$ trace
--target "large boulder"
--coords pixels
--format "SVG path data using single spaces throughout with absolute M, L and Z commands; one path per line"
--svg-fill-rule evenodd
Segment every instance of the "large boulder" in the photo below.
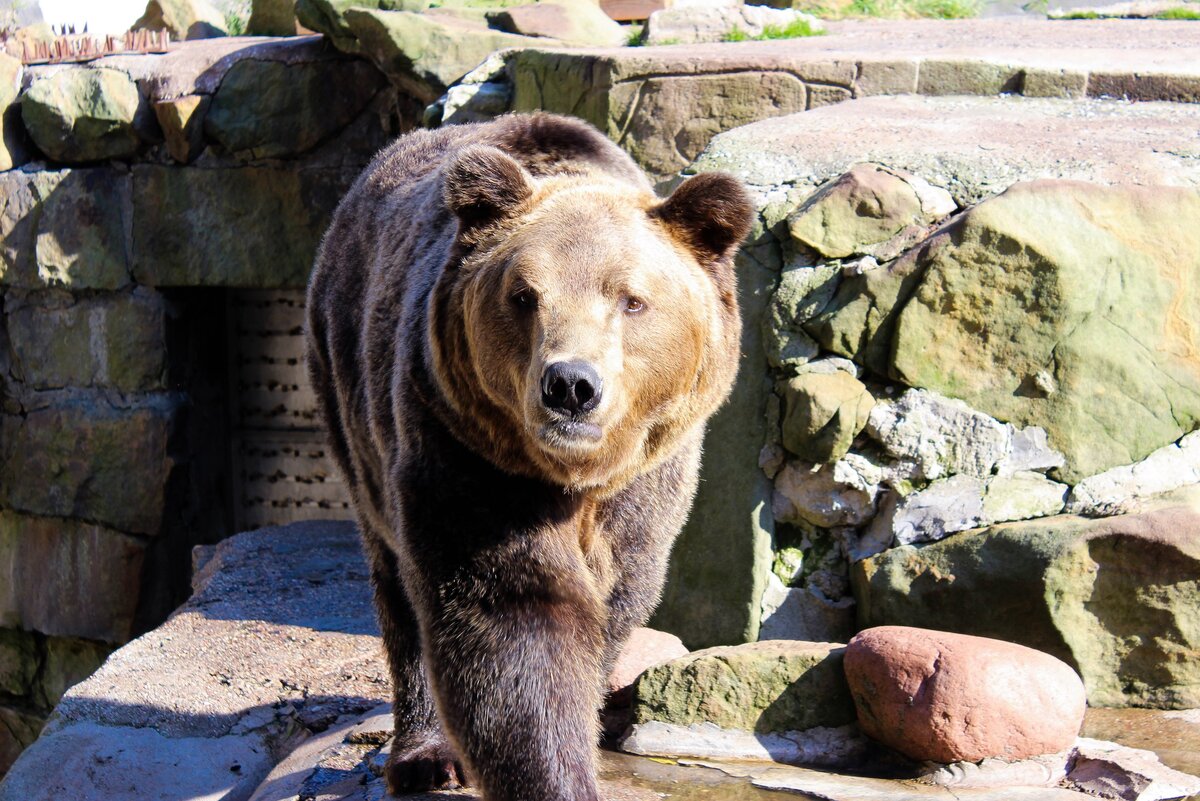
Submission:
M 385 83 L 382 75 L 369 63 L 360 59 L 293 63 L 248 59 L 237 62 L 226 74 L 213 98 L 204 120 L 205 133 L 227 150 L 254 159 L 289 157 L 309 150 L 349 124 L 366 106 Z
M 824 186 L 788 218 L 788 229 L 792 238 L 827 258 L 842 258 L 858 254 L 874 254 L 877 247 L 910 228 L 923 226 L 953 211 L 955 207 L 945 190 L 935 189 L 916 177 L 873 164 L 860 164 Z
M 251 12 L 247 25 L 248 35 L 275 36 L 289 36 L 297 34 L 296 0 L 253 0 L 251 4 Z
M 846 372 L 837 370 L 828 373 L 804 373 L 788 381 L 784 387 L 785 412 L 782 423 L 783 444 L 788 450 L 811 462 L 833 462 L 845 455 L 867 422 L 875 400 L 858 379 Z
M 301 170 L 264 167 L 216 169 L 183 169 L 154 165 L 138 165 L 133 168 L 133 270 L 138 282 L 154 286 L 235 286 L 261 288 L 304 287 L 316 249 L 337 201 L 357 176 L 358 168 Z
M 35 82 L 22 98 L 22 115 L 26 128 L 37 147 L 53 160 L 65 162 L 83 162 L 131 157 L 139 148 L 139 137 L 134 125 L 141 99 L 137 86 L 124 72 L 107 68 L 83 69 L 62 69 Z
M 776 9 L 755 5 L 735 5 L 709 6 L 687 4 L 662 9 L 651 13 L 646 26 L 646 43 L 650 45 L 707 43 L 759 37 L 766 32 L 773 34 L 772 38 L 792 38 L 819 34 L 825 29 L 821 21 L 809 14 L 789 9 Z
M 1066 750 L 1073 744 L 1083 722 L 1086 703 L 1083 683 L 1069 666 L 1049 654 L 999 640 L 909 627 L 887 626 L 863 630 L 847 644 L 844 669 L 857 708 L 859 724 L 865 733 L 917 761 L 952 762 L 976 762 L 988 758 L 1017 760 Z
M 72 396 L 51 406 L 0 417 L 0 492 L 5 507 L 39 516 L 82 519 L 123 531 L 144 535 L 157 534 L 163 523 L 167 486 L 174 461 L 167 448 L 174 427 L 177 402 L 167 396 L 142 396 L 134 408 L 111 406 L 113 399 L 98 394 Z M 124 592 L 127 586 L 119 582 L 113 585 Z
M 1200 487 L 1192 487 L 1158 499 L 1140 512 L 1098 520 L 1065 515 L 965 532 L 930 545 L 898 547 L 856 563 L 852 571 L 861 626 L 908 625 L 999 638 L 1041 650 L 1069 663 L 1082 675 L 1092 706 L 1200 707 L 1200 665 L 1193 657 L 1200 644 L 1194 620 L 1200 593 Z
M 1174 188 L 1106 187 L 1059 181 L 1042 181 L 1017 185 L 965 213 L 955 225 L 922 246 L 919 283 L 896 317 L 890 369 L 896 379 L 965 400 L 971 406 L 1009 423 L 1044 427 L 1051 444 L 1067 456 L 1059 475 L 1070 483 L 1115 466 L 1135 462 L 1200 425 L 1200 263 L 1200 191 Z
M 525 36 L 555 39 L 565 43 L 592 46 L 616 46 L 622 44 L 627 35 L 621 25 L 608 16 L 596 3 L 589 0 L 549 0 L 542 2 L 495 10 L 487 13 L 486 18 L 491 26 L 502 31 Z
M 112 387 L 125 392 L 164 389 L 166 361 L 165 305 L 160 294 L 143 289 L 127 293 L 107 293 L 83 297 L 46 293 L 27 298 L 11 292 L 5 300 L 4 308 L 12 357 L 12 375 L 33 389 L 50 390 L 66 387 Z
M 107 167 L 102 168 L 28 172 L 15 170 L 0 174 L 0 195 L 6 199 L 0 210 L 0 285 L 33 289 L 54 288 L 115 290 L 130 284 L 128 224 L 130 201 L 129 174 Z
M 23 160 L 20 146 L 19 131 L 15 129 L 20 127 L 19 108 L 15 103 L 20 91 L 23 66 L 18 59 L 0 52 L 0 172 L 11 169 Z
M 432 103 L 445 92 L 449 85 L 469 72 L 493 52 L 502 48 L 525 46 L 535 40 L 487 28 L 483 23 L 447 15 L 435 16 L 403 11 L 386 11 L 352 8 L 345 13 L 344 18 L 362 53 L 366 55 L 399 87 L 426 103 Z
M 646 671 L 636 683 L 635 720 L 638 724 L 656 721 L 681 726 L 710 723 L 724 729 L 760 732 L 801 731 L 816 727 L 838 727 L 854 721 L 854 709 L 842 672 L 843 645 L 780 640 L 711 648 L 686 655 Z
M 224 17 L 219 10 L 205 0 L 149 0 L 144 13 L 133 25 L 131 30 L 167 31 L 174 41 L 203 39 L 229 35 L 228 26 Z

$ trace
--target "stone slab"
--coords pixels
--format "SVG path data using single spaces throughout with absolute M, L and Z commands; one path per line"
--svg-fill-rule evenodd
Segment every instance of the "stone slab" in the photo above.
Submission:
M 133 267 L 136 280 L 152 286 L 224 286 L 258 288 L 304 288 L 317 246 L 340 197 L 361 170 L 354 168 L 291 169 L 267 167 L 200 169 L 141 165 L 133 167 Z
M 292 715 L 311 728 L 389 702 L 390 689 L 367 584 L 367 572 L 353 523 L 312 522 L 250 532 L 224 541 L 197 573 L 193 598 L 163 625 L 114 653 L 99 672 L 65 694 L 50 727 L 57 730 L 83 723 L 153 729 L 168 737 L 220 737 L 269 725 L 278 716 Z
M 715 137 L 692 170 L 729 170 L 753 185 L 770 186 L 783 183 L 814 186 L 864 161 L 918 173 L 925 181 L 948 190 L 961 207 L 1021 182 L 1045 178 L 1075 179 L 1100 184 L 1133 184 L 1179 186 L 1200 186 L 1200 143 L 1194 135 L 1200 124 L 1200 105 L 1006 98 L 896 96 L 863 99 L 800 114 L 761 121 Z
M 270 750 L 262 739 L 232 736 L 217 738 L 168 738 L 153 730 L 83 723 L 42 737 L 22 754 L 19 770 L 13 769 L 0 786 L 0 798 L 4 801 L 49 801 L 67 798 L 77 801 L 111 801 L 136 798 L 142 801 L 244 799 L 270 767 Z

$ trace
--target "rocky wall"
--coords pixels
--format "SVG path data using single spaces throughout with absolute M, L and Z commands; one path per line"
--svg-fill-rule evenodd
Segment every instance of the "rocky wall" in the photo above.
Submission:
M 713 440 L 713 434 L 759 421 L 761 490 L 719 498 L 712 514 L 744 515 L 770 508 L 770 521 L 743 528 L 742 538 L 771 537 L 771 554 L 749 566 L 763 577 L 758 638 L 845 642 L 860 627 L 897 624 L 982 634 L 1031 645 L 1065 659 L 1083 675 L 1092 705 L 1192 707 L 1200 702 L 1194 618 L 1200 580 L 1200 189 L 1200 175 L 1183 150 L 1167 163 L 1125 127 L 1137 118 L 1166 142 L 1186 143 L 1198 114 L 1194 107 L 1013 100 L 892 98 L 872 100 L 751 125 L 715 138 L 695 169 L 730 169 L 750 182 L 759 200 L 759 225 L 741 256 L 744 300 L 761 349 L 743 358 L 742 395 L 714 421 L 705 469 L 708 482 L 725 484 L 725 464 L 749 454 L 751 441 Z M 839 146 L 814 146 L 824 129 L 849 136 Z M 685 562 L 701 552 L 690 528 L 681 547 Z M 688 598 L 669 596 L 663 616 L 678 615 Z M 767 382 L 763 394 L 745 394 L 755 374 Z M 695 580 L 675 586 L 699 596 L 708 589 Z M 728 479 L 746 482 L 740 467 Z
M 312 36 L 280 40 L 228 39 L 189 43 L 165 55 L 113 56 L 80 65 L 26 66 L 0 54 L 0 98 L 4 122 L 0 185 L 0 576 L 0 772 L 32 741 L 65 688 L 93 671 L 113 648 L 160 622 L 187 595 L 191 547 L 233 534 L 230 389 L 229 343 L 238 339 L 230 291 L 255 289 L 302 290 L 318 243 L 337 201 L 379 147 L 418 121 L 422 103 L 393 88 L 373 65 Z

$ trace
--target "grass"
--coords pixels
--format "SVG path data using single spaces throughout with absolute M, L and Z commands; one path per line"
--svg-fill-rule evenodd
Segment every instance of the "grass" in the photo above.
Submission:
M 808 21 L 803 19 L 796 19 L 784 26 L 774 25 L 766 25 L 760 34 L 753 35 L 737 27 L 730 30 L 722 40 L 727 42 L 757 41 L 790 39 L 821 35 L 825 31 L 814 30 Z
M 979 16 L 984 0 L 803 0 L 792 7 L 824 19 L 834 20 L 847 19 L 912 19 L 923 18 L 946 19 L 964 19 Z
M 1200 9 L 1184 7 L 1177 7 L 1166 10 L 1155 15 L 1154 19 L 1165 20 L 1181 20 L 1200 21 Z
M 1200 9 L 1180 6 L 1157 13 L 1150 18 L 1159 20 L 1190 21 L 1200 21 Z M 1081 10 L 1059 15 L 1055 15 L 1054 19 L 1067 20 L 1123 19 L 1121 17 L 1110 17 L 1090 10 Z
M 629 26 L 629 31 L 625 41 L 625 46 L 634 47 L 642 46 L 645 42 L 645 25 L 633 24 Z

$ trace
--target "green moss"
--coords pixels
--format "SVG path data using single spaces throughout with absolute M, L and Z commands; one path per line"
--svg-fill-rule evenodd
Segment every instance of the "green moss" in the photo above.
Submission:
M 1070 20 L 1100 19 L 1101 15 L 1093 11 L 1075 11 L 1056 17 L 1057 19 Z
M 727 32 L 723 38 L 723 41 L 728 42 L 737 42 L 750 41 L 756 38 L 740 28 L 736 26 Z

